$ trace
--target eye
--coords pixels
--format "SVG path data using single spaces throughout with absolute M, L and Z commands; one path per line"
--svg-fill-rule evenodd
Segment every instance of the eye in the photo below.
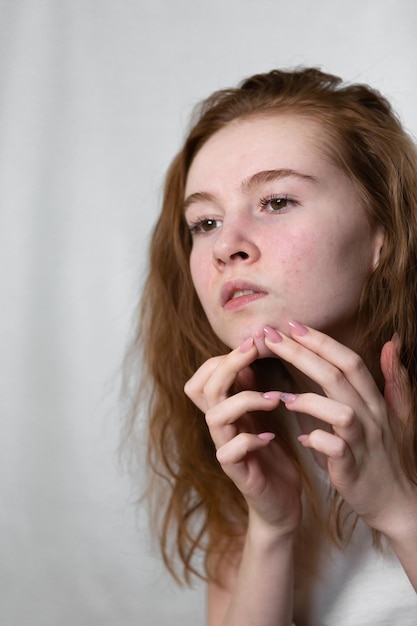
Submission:
M 189 226 L 189 230 L 192 235 L 195 235 L 208 233 L 220 227 L 223 221 L 210 218 L 202 217 L 193 222 Z
M 288 202 L 287 198 L 272 198 L 269 202 L 269 206 L 274 210 L 280 210 L 287 207 Z
M 297 203 L 293 200 L 292 200 L 286 196 L 279 196 L 274 195 L 260 199 L 260 205 L 268 210 L 272 213 L 276 212 L 276 213 L 284 211 L 286 209 L 288 209 Z

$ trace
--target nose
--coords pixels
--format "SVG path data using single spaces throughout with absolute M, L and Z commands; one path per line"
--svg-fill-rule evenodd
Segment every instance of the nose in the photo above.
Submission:
M 214 242 L 213 249 L 213 262 L 216 267 L 220 269 L 229 264 L 244 263 L 248 264 L 256 261 L 260 255 L 259 249 L 254 240 L 249 228 L 245 228 L 244 225 L 228 224 L 228 226 L 224 222 Z

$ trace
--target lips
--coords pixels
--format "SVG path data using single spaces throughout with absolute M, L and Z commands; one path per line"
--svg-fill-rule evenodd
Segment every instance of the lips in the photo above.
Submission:
M 230 281 L 224 284 L 221 290 L 221 305 L 225 308 L 235 308 L 241 305 L 244 305 L 254 300 L 267 295 L 267 291 L 260 286 L 246 281 L 237 280 L 235 281 Z

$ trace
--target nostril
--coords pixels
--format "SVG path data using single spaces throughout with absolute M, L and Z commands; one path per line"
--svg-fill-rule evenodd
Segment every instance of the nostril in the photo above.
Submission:
M 248 259 L 249 257 L 248 253 L 241 251 L 237 252 L 239 253 L 235 253 L 243 259 Z

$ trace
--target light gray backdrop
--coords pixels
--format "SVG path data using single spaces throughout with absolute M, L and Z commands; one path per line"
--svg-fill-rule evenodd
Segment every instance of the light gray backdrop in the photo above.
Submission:
M 215 88 L 234 84 L 246 75 L 278 66 L 319 65 L 348 79 L 372 82 L 392 99 L 407 127 L 417 133 L 417 3 L 413 0 L 206 0 L 0 0 L 0 274 L 1 278 L 0 379 L 0 626 L 133 626 L 162 625 L 201 626 L 204 621 L 204 592 L 198 584 L 193 592 L 178 591 L 168 579 L 150 545 L 143 511 L 137 518 L 130 503 L 130 484 L 117 466 L 120 409 L 118 405 L 119 370 L 136 303 L 150 230 L 156 216 L 163 173 L 179 145 L 192 105 Z

